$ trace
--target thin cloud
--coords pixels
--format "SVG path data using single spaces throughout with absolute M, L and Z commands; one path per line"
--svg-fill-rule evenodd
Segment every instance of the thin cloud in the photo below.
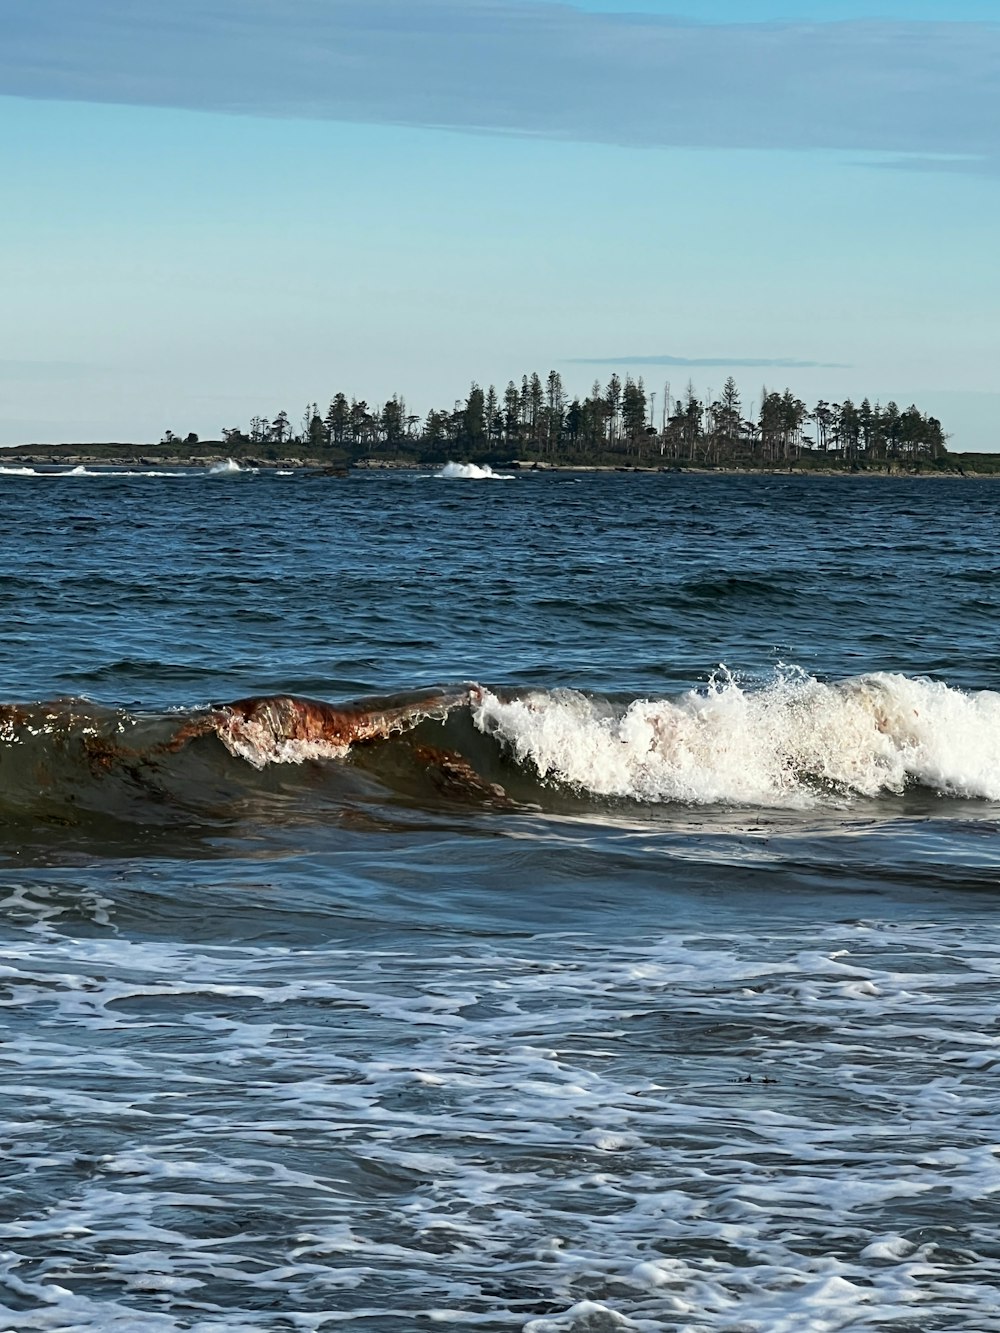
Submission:
M 994 160 L 1000 155 L 1000 119 L 996 114 L 996 88 L 1000 80 L 1000 23 L 878 21 L 696 25 L 658 15 L 617 15 L 525 0 L 171 0 L 6 0 L 0 67 L 0 92 L 27 97 L 168 106 L 222 112 L 437 127 L 631 145 L 779 149 L 837 149 L 910 155 L 918 167 L 943 154 Z
M 667 355 L 647 355 L 643 356 L 621 357 L 568 358 L 568 364 L 629 367 L 652 366 L 690 368 L 750 368 L 817 369 L 851 369 L 848 364 L 785 358 L 706 357 L 691 358 Z
M 945 174 L 970 174 L 992 177 L 1000 176 L 1000 152 L 994 155 L 968 156 L 944 156 L 910 155 L 894 158 L 880 162 L 864 162 L 864 166 L 878 170 L 935 172 Z

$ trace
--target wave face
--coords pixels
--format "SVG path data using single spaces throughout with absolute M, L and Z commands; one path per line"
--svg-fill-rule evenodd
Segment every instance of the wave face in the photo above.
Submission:
M 1000 800 L 1000 693 L 967 693 L 936 682 L 880 672 L 829 684 L 797 672 L 786 672 L 754 688 L 721 674 L 707 688 L 670 699 L 621 701 L 564 689 L 503 692 L 475 685 L 333 704 L 289 695 L 261 696 L 183 713 L 142 713 L 69 700 L 34 706 L 8 705 L 0 711 L 0 806 L 25 812 L 104 811 L 145 819 L 153 806 L 158 820 L 209 808 L 222 791 L 230 798 L 271 790 L 267 771 L 308 767 L 316 772 L 299 794 L 324 806 L 341 801 L 359 772 L 384 791 L 420 804 L 446 798 L 505 807 L 557 808 L 566 797 L 592 804 L 612 801 L 650 805 L 804 808 L 891 796 L 915 786 L 953 798 Z
M 0 812 L 50 820 L 66 817 L 75 823 L 82 811 L 161 823 L 218 810 L 223 815 L 228 802 L 274 791 L 274 785 L 261 775 L 268 771 L 327 763 L 328 785 L 307 784 L 306 793 L 325 803 L 339 794 L 337 762 L 366 746 L 385 746 L 431 719 L 442 721 L 459 701 L 467 703 L 467 693 L 436 691 L 419 695 L 395 696 L 338 705 L 290 696 L 265 696 L 184 712 L 145 712 L 107 708 L 82 700 L 60 700 L 38 705 L 7 705 L 0 708 Z M 437 753 L 420 751 L 419 767 L 434 769 Z M 474 792 L 478 778 L 469 767 L 469 789 Z M 458 773 L 463 763 L 456 757 L 451 765 Z

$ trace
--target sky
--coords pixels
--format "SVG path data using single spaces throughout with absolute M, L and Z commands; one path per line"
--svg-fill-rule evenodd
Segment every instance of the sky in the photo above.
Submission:
M 57 440 L 154 442 L 166 431 L 218 439 L 221 429 L 327 402 L 338 390 L 376 404 L 399 392 L 414 413 L 450 406 L 470 388 L 557 369 L 572 394 L 631 371 L 660 403 L 692 382 L 701 397 L 734 376 L 748 406 L 766 385 L 816 399 L 912 402 L 940 417 L 955 449 L 1000 450 L 1000 263 L 1000 3 L 987 0 L 376 0 L 0 0 L 0 292 L 0 446 Z

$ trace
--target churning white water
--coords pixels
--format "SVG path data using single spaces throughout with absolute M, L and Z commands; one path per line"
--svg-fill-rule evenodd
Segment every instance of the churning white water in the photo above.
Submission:
M 448 462 L 436 476 L 441 479 L 492 480 L 511 480 L 516 479 L 510 474 L 495 473 L 488 463 L 482 466 L 472 463 L 467 464 L 452 462 Z
M 879 672 L 829 685 L 799 672 L 786 672 L 754 690 L 723 673 L 703 692 L 691 691 L 675 701 L 639 699 L 622 709 L 571 690 L 529 693 L 506 701 L 487 689 L 479 695 L 473 711 L 477 727 L 498 739 L 522 763 L 533 765 L 541 776 L 591 794 L 643 801 L 803 806 L 848 793 L 870 796 L 900 792 L 910 783 L 961 797 L 1000 798 L 1000 694 L 991 691 L 963 692 L 939 682 Z

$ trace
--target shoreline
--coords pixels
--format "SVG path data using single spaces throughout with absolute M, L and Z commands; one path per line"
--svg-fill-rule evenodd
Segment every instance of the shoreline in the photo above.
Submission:
M 291 456 L 277 460 L 215 452 L 189 456 L 171 455 L 157 456 L 146 451 L 113 455 L 96 455 L 83 450 L 77 453 L 55 454 L 21 450 L 9 453 L 0 449 L 0 469 L 8 466 L 58 468 L 91 467 L 106 468 L 121 467 L 145 469 L 164 467 L 181 470 L 205 469 L 235 461 L 240 468 L 272 471 L 289 469 L 322 475 L 343 476 L 350 472 L 405 471 L 439 471 L 445 464 L 440 462 L 426 463 L 411 459 L 364 458 L 347 465 L 314 456 Z M 885 479 L 1000 479 L 1000 471 L 982 471 L 966 466 L 943 469 L 855 469 L 806 466 L 761 467 L 660 464 L 612 464 L 556 463 L 546 461 L 514 459 L 489 465 L 498 474 L 506 470 L 525 475 L 552 473 L 619 473 L 635 475 L 694 475 L 713 476 L 874 478 Z

